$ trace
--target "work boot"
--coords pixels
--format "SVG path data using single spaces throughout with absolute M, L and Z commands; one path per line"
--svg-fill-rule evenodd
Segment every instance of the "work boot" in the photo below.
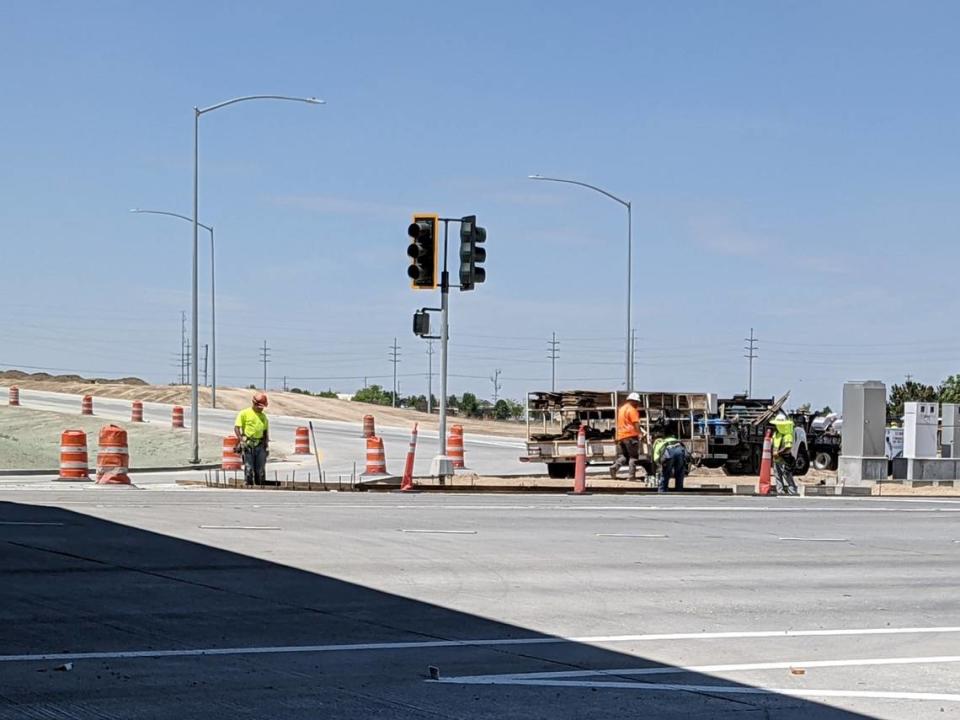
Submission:
M 611 479 L 616 480 L 618 471 L 620 466 L 619 466 L 618 462 L 614 462 L 609 468 L 609 472 Z
M 636 475 L 637 461 L 632 459 L 628 462 L 628 469 L 629 473 L 628 480 L 634 482 L 637 480 Z

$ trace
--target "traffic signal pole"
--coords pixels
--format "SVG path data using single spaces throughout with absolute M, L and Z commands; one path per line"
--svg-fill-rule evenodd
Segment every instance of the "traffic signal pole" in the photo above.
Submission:
M 449 220 L 443 218 L 444 228 L 444 242 L 443 269 L 441 275 L 441 386 L 439 432 L 439 447 L 441 456 L 446 456 L 447 399 L 448 346 L 449 326 L 448 320 L 449 312 L 449 295 L 448 252 L 448 232 Z M 440 483 L 444 484 L 444 477 L 440 476 Z

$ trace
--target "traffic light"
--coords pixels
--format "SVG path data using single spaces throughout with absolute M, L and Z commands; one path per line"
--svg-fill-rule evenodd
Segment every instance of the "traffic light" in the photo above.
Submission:
M 435 289 L 437 285 L 437 273 L 439 220 L 437 214 L 415 214 L 407 231 L 411 241 L 407 253 L 411 260 L 408 272 L 412 289 Z
M 476 225 L 476 216 L 470 216 L 462 217 L 460 232 L 460 264 L 459 275 L 461 291 L 474 289 L 475 284 L 483 283 L 485 279 L 485 269 L 478 265 L 486 260 L 486 249 L 479 246 L 486 241 L 486 229 Z

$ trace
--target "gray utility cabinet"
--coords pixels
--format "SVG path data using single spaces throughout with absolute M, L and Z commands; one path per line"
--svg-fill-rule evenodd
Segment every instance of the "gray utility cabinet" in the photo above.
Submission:
M 885 385 L 879 381 L 858 381 L 845 383 L 843 389 L 842 455 L 849 457 L 873 458 L 885 456 L 886 392 Z

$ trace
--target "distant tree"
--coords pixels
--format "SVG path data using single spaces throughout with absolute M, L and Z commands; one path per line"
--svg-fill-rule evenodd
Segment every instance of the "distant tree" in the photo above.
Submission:
M 797 412 L 810 414 L 811 410 L 811 403 L 807 402 L 798 407 Z
M 460 402 L 456 395 L 449 395 L 447 402 L 447 407 L 456 409 L 460 407 Z
M 940 402 L 955 403 L 960 403 L 960 374 L 956 374 L 950 376 L 944 380 L 940 387 Z
M 354 401 L 388 406 L 393 404 L 393 394 L 384 390 L 378 385 L 374 384 L 356 391 L 352 399 Z
M 509 420 L 513 415 L 512 410 L 507 400 L 503 399 L 499 399 L 495 404 L 493 410 L 493 415 L 496 420 Z
M 465 392 L 461 397 L 460 404 L 460 408 L 465 416 L 472 417 L 478 416 L 480 407 L 477 398 L 473 393 Z
M 826 405 L 816 414 L 819 415 L 827 415 L 832 413 L 833 412 L 830 406 Z
M 306 390 L 296 387 L 290 389 L 290 392 L 295 394 L 312 395 L 311 391 Z
M 334 399 L 338 398 L 338 394 L 330 389 L 326 391 L 322 391 L 316 394 L 317 397 L 326 398 L 330 398 Z
M 887 419 L 897 419 L 903 416 L 905 402 L 936 402 L 939 398 L 940 394 L 936 388 L 911 380 L 909 380 L 902 385 L 894 384 L 891 389 L 887 404 Z

